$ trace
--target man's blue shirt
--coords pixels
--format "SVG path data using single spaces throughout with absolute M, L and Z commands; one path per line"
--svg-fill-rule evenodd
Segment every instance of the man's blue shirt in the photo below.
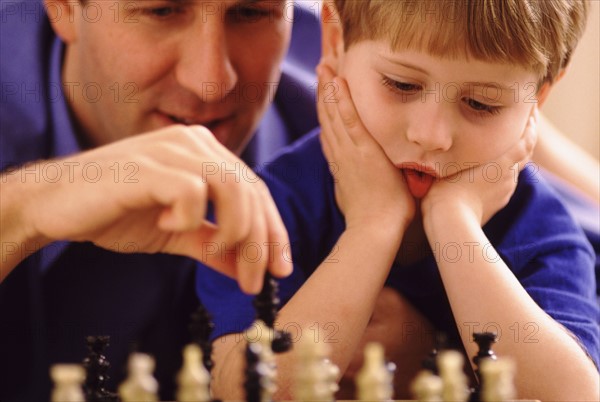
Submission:
M 188 326 L 190 313 L 198 306 L 194 288 L 194 261 L 177 256 L 115 253 L 84 243 L 55 242 L 25 259 L 0 286 L 0 400 L 22 401 L 48 400 L 51 385 L 48 371 L 50 364 L 61 362 L 81 362 L 86 355 L 85 335 L 111 335 L 111 343 L 106 352 L 111 365 L 109 386 L 113 391 L 125 375 L 124 365 L 128 354 L 134 349 L 151 353 L 157 360 L 155 376 L 159 379 L 162 399 L 173 399 L 175 375 L 181 364 L 181 348 L 189 341 Z M 66 156 L 82 149 L 61 81 L 64 45 L 52 30 L 40 0 L 1 0 L 0 5 L 0 86 L 0 170 L 10 174 L 12 168 L 37 160 Z M 291 48 L 282 67 L 282 77 L 274 100 L 242 157 L 250 166 L 261 166 L 274 152 L 317 125 L 311 76 L 319 57 L 319 23 L 311 12 L 296 7 L 296 23 L 293 27 Z M 43 172 L 33 170 L 26 173 L 25 180 L 43 180 Z M 81 90 L 81 85 L 69 89 Z

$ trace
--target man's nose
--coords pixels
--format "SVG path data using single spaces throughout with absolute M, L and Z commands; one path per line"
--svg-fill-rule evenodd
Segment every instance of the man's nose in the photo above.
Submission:
M 205 102 L 217 102 L 225 98 L 235 87 L 238 79 L 236 71 L 230 58 L 226 28 L 222 19 L 216 17 L 196 23 L 192 34 L 186 36 L 180 46 L 180 54 L 176 69 L 176 79 L 181 86 L 193 92 Z

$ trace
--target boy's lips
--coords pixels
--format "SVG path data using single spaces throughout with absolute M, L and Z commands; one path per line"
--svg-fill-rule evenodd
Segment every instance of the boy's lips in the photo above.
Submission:
M 413 197 L 420 199 L 424 197 L 428 192 L 437 176 L 436 171 L 423 165 L 411 164 L 401 164 L 399 167 L 402 171 L 404 177 L 407 183 L 408 188 Z

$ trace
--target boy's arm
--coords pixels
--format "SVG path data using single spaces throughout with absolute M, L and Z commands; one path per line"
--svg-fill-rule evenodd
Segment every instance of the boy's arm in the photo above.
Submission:
M 507 200 L 512 193 L 510 181 L 514 181 L 514 171 L 509 167 L 517 160 L 523 159 L 523 144 L 518 152 L 511 151 L 499 161 L 506 175 L 499 183 L 486 183 L 480 171 L 470 176 L 476 179 L 470 183 L 463 179 L 453 183 L 442 181 L 434 184 L 422 204 L 424 226 L 430 244 L 450 244 L 463 246 L 461 258 L 449 260 L 436 255 L 439 271 L 466 351 L 469 356 L 475 355 L 477 351 L 469 330 L 469 323 L 493 323 L 500 328 L 509 328 L 516 323 L 534 323 L 539 329 L 536 343 L 524 342 L 517 337 L 503 336 L 495 348 L 499 356 L 510 356 L 515 359 L 519 372 L 516 382 L 519 397 L 546 400 L 595 400 L 598 395 L 598 372 L 584 351 L 562 326 L 545 313 L 530 296 L 502 259 L 495 252 L 481 227 L 491 216 L 492 211 L 485 212 L 485 204 L 491 199 Z M 525 145 L 525 150 L 532 148 Z
M 333 322 L 336 326 L 335 341 L 329 340 L 331 360 L 344 372 L 353 357 L 373 311 L 376 300 L 386 280 L 405 231 L 413 216 L 415 207 L 400 173 L 387 158 L 379 146 L 362 125 L 352 104 L 347 87 L 342 85 L 340 103 L 323 104 L 320 92 L 319 112 L 322 126 L 321 141 L 329 162 L 335 165 L 336 199 L 345 219 L 346 227 L 334 248 L 335 252 L 320 265 L 297 292 L 279 312 L 278 321 L 281 325 L 292 324 L 301 329 L 303 336 L 308 336 L 316 323 L 322 326 Z M 243 375 L 245 342 L 236 342 L 236 335 L 228 335 L 214 341 L 215 372 L 214 393 L 221 399 L 243 399 L 240 387 Z M 294 350 L 277 356 L 279 390 L 275 399 L 293 399 L 293 380 L 296 374 Z M 329 75 L 320 82 L 330 82 L 333 76 Z M 371 196 L 376 189 L 378 197 Z

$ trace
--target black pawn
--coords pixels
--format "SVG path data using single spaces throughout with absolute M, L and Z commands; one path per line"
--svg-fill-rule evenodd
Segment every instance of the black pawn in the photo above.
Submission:
M 423 360 L 422 365 L 423 368 L 430 371 L 435 375 L 439 375 L 439 370 L 437 362 L 437 357 L 439 352 L 447 348 L 447 338 L 445 334 L 441 332 L 437 332 L 435 338 L 435 342 L 434 349 L 430 353 L 427 358 Z
M 104 355 L 104 350 L 109 345 L 110 336 L 87 336 L 86 341 L 88 349 L 88 355 L 83 362 L 84 369 L 86 370 L 86 378 L 83 386 L 86 402 L 110 402 L 119 400 L 118 396 L 114 393 L 108 391 L 105 387 L 109 378 L 107 374 L 110 364 Z
M 480 373 L 480 365 L 483 359 L 489 359 L 496 360 L 497 358 L 492 348 L 492 344 L 496 342 L 497 336 L 495 333 L 489 332 L 485 332 L 481 333 L 473 333 L 473 339 L 477 344 L 479 349 L 477 354 L 471 359 L 475 365 L 475 374 L 479 384 L 472 390 L 469 402 L 476 402 L 480 401 L 480 394 L 483 383 L 483 379 Z
M 244 388 L 246 396 L 246 402 L 260 402 L 261 400 L 262 387 L 261 382 L 263 375 L 261 372 L 261 364 L 260 355 L 262 346 L 258 343 L 247 343 L 245 355 L 246 361 Z
M 214 365 L 212 358 L 212 343 L 210 340 L 210 336 L 214 328 L 214 324 L 210 315 L 201 303 L 196 311 L 191 314 L 189 328 L 192 341 L 198 345 L 202 351 L 203 357 L 203 364 L 209 373 L 210 373 Z
M 291 349 L 292 343 L 290 334 L 284 331 L 275 330 L 274 325 L 280 302 L 278 295 L 278 285 L 274 278 L 267 272 L 265 275 L 262 291 L 255 297 L 253 303 L 257 313 L 257 318 L 263 321 L 267 327 L 271 329 L 273 333 L 272 348 L 273 352 L 278 353 L 282 353 Z

